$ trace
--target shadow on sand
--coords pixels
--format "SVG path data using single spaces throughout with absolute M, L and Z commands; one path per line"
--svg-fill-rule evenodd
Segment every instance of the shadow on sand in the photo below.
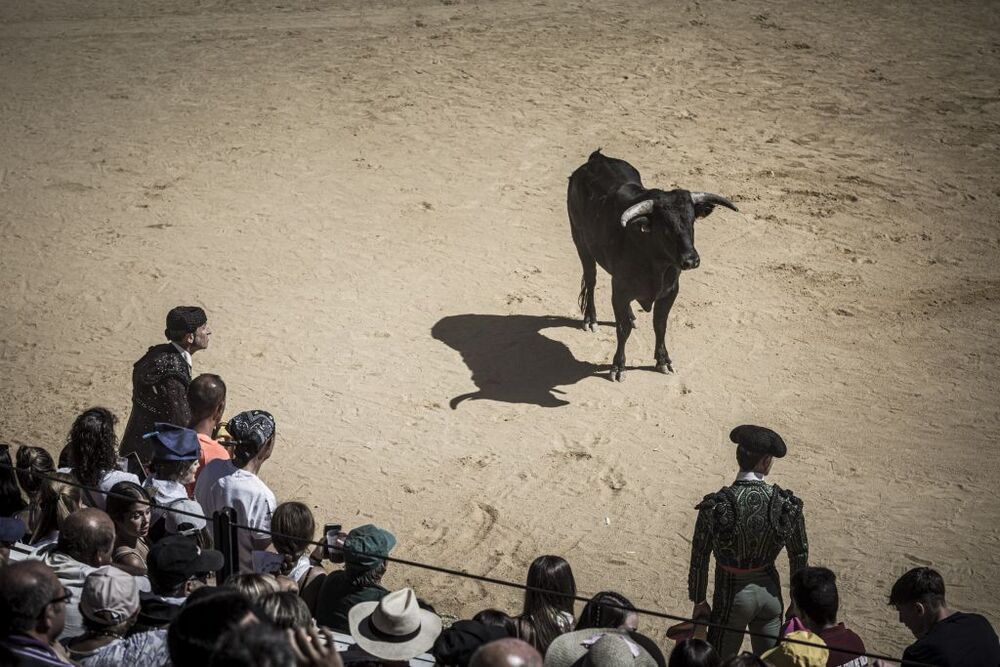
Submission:
M 535 404 L 544 407 L 558 407 L 569 404 L 555 395 L 561 393 L 556 387 L 573 384 L 598 372 L 603 367 L 577 360 L 564 344 L 542 335 L 542 329 L 558 327 L 580 328 L 580 321 L 564 317 L 546 316 L 465 314 L 445 317 L 432 327 L 432 336 L 459 352 L 472 374 L 472 380 L 480 390 L 451 398 L 450 405 L 453 410 L 466 399 L 487 399 L 501 402 Z

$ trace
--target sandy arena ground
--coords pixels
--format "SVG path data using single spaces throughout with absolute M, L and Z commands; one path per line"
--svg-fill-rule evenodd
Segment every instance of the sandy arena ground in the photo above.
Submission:
M 131 363 L 162 335 L 164 313 L 179 302 L 204 305 L 215 333 L 210 348 L 194 357 L 196 372 L 219 372 L 229 384 L 229 411 L 269 408 L 279 420 L 279 447 L 262 474 L 281 499 L 305 499 L 322 520 L 385 525 L 400 537 L 396 555 L 520 581 L 534 556 L 555 552 L 571 560 L 582 593 L 619 589 L 639 605 L 684 614 L 693 504 L 735 475 L 728 429 L 746 421 L 774 426 L 791 447 L 771 478 L 805 498 L 812 560 L 839 572 L 843 617 L 878 651 L 899 652 L 911 639 L 885 603 L 888 587 L 906 568 L 929 563 L 944 572 L 954 606 L 1000 619 L 1000 501 L 997 497 L 1000 281 L 1000 17 L 991 3 L 751 0 L 468 2 L 464 0 L 376 2 L 44 0 L 0 5 L 0 439 L 60 447 L 75 412 L 98 403 L 128 419 Z M 565 178 L 596 148 L 634 163 L 649 186 L 710 190 L 733 198 L 745 215 L 719 210 L 697 228 L 702 268 L 684 275 L 667 336 L 676 374 L 653 373 L 651 316 L 643 313 L 627 350 L 634 369 L 620 386 L 605 379 L 614 344 L 613 327 L 581 332 L 575 307 L 580 275 L 565 213 Z M 516 592 L 393 566 L 389 586 L 413 585 L 443 612 L 468 615 L 488 605 L 518 611 Z M 598 315 L 611 319 L 609 279 L 600 274 Z M 644 628 L 661 639 L 665 623 L 646 621 Z

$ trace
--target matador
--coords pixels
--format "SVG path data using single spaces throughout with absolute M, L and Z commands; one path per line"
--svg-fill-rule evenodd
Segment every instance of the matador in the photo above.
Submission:
M 751 635 L 752 652 L 758 655 L 775 645 L 783 616 L 783 600 L 775 562 L 783 547 L 787 550 L 791 575 L 808 564 L 808 547 L 802 501 L 789 491 L 765 481 L 775 458 L 785 457 L 787 449 L 781 437 L 769 428 L 742 424 L 731 431 L 730 438 L 737 446 L 737 460 L 740 470 L 734 483 L 708 495 L 696 506 L 698 515 L 694 532 L 689 573 L 689 597 L 695 604 L 692 616 L 698 618 L 708 617 L 711 623 L 707 638 L 723 659 L 739 652 L 746 628 L 765 636 Z M 710 607 L 707 601 L 709 558 L 713 553 L 716 561 L 713 601 Z

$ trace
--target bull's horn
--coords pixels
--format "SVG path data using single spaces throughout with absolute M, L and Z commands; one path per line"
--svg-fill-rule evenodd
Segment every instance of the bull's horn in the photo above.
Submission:
M 627 227 L 628 223 L 640 216 L 649 215 L 652 211 L 655 203 L 651 200 L 644 200 L 630 207 L 624 211 L 620 219 L 622 227 Z
M 717 194 L 702 192 L 692 192 L 690 193 L 693 203 L 696 205 L 702 203 L 717 205 L 721 205 L 734 211 L 738 212 L 738 208 L 729 200 Z

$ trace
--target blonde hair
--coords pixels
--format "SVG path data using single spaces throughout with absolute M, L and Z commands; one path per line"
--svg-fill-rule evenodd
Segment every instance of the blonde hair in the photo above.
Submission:
M 238 591 L 255 603 L 259 602 L 266 595 L 279 592 L 280 588 L 277 580 L 273 575 L 256 573 L 234 573 L 225 582 L 224 586 Z
M 69 515 L 84 507 L 82 489 L 74 484 L 75 480 L 71 475 L 64 473 L 52 473 L 49 477 L 43 480 L 39 490 L 36 502 L 38 507 L 38 512 L 32 525 L 31 544 L 60 529 L 63 522 Z

